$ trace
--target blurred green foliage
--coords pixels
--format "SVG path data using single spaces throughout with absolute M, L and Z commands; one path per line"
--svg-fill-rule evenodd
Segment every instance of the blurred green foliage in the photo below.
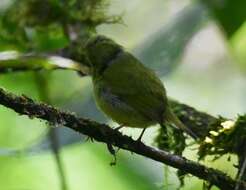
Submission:
M 124 190 L 137 188 L 144 190 L 156 189 L 154 184 L 151 184 L 150 181 L 143 176 L 139 175 L 129 164 L 127 160 L 122 157 L 120 163 L 114 167 L 109 166 L 109 162 L 113 159 L 110 155 L 104 153 L 107 151 L 105 147 L 90 143 L 87 143 L 82 146 L 78 144 L 62 149 L 62 156 L 68 182 L 69 189 L 73 190 L 82 189 L 89 189 L 93 190 L 104 189 L 115 189 Z M 43 190 L 51 187 L 54 190 L 59 190 L 59 180 L 56 173 L 56 168 L 53 162 L 51 153 L 45 153 L 34 155 L 18 155 L 14 157 L 0 157 L 0 164 L 1 168 L 0 177 L 1 189 L 28 189 Z
M 133 54 L 137 56 L 142 62 L 158 72 L 158 74 L 162 76 L 171 72 L 175 69 L 180 62 L 180 60 L 188 43 L 194 34 L 200 30 L 208 20 L 207 12 L 201 4 L 196 3 L 186 7 L 181 11 L 173 18 L 166 24 L 164 25 L 157 31 L 152 34 L 140 44 L 133 48 Z
M 246 1 L 244 0 L 220 0 L 216 1 L 210 0 L 200 0 L 209 8 L 212 15 L 220 25 L 222 29 L 226 35 L 230 40 L 232 49 L 232 52 L 237 60 L 235 63 L 240 65 L 244 72 L 246 71 L 246 56 L 245 58 L 246 52 L 246 37 L 245 39 L 246 33 L 246 13 L 245 9 L 246 5 Z
M 70 26 L 76 27 L 81 35 L 90 31 L 94 31 L 96 26 L 105 23 L 114 23 L 120 20 L 118 16 L 106 16 L 106 7 L 108 6 L 108 2 L 104 0 L 71 0 L 67 1 L 49 0 L 38 1 L 36 0 L 25 0 L 17 1 L 19 0 L 13 2 L 9 7 L 1 12 L 0 23 L 0 40 L 1 44 L 0 49 L 4 49 L 4 45 L 8 45 L 24 51 L 28 51 L 32 50 L 39 51 L 48 51 L 63 47 L 68 43 L 67 35 Z

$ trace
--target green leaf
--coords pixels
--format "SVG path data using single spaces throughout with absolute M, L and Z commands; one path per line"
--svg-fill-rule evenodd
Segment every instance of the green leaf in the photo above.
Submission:
M 244 22 L 244 23 L 240 28 L 233 36 L 230 40 L 232 48 L 232 51 L 235 56 L 235 57 L 237 61 L 235 63 L 239 65 L 245 72 L 246 70 L 246 22 Z
M 231 37 L 242 25 L 245 22 L 246 18 L 246 1 L 244 0 L 202 0 L 203 3 L 207 5 L 212 12 L 215 17 L 219 22 L 223 28 L 228 37 Z

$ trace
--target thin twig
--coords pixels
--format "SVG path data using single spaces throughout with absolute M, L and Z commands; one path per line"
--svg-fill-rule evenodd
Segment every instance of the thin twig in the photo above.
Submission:
M 55 128 L 51 126 L 49 129 L 48 135 L 49 141 L 50 139 L 52 153 L 54 154 L 55 161 L 57 166 L 58 178 L 59 176 L 61 190 L 67 190 L 68 188 L 65 175 L 65 171 L 63 165 L 61 156 L 60 151 L 60 145 L 56 129 Z M 35 78 L 39 88 L 39 93 L 41 100 L 45 101 L 48 103 L 52 102 L 51 101 L 49 97 L 48 88 L 48 83 L 47 76 L 49 79 L 49 75 L 47 75 L 43 76 L 41 73 L 37 73 L 37 74 Z
M 237 180 L 240 181 L 242 180 L 244 175 L 245 175 L 246 169 L 246 155 L 244 155 L 244 156 L 241 168 L 239 168 L 239 172 L 238 175 Z M 239 182 L 238 184 L 237 182 L 235 189 L 235 190 L 239 190 L 240 186 Z

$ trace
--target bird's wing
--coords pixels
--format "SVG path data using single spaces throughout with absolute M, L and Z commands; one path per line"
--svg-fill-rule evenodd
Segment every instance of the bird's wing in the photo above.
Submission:
M 116 95 L 120 98 L 126 103 L 134 109 L 145 116 L 153 120 L 158 121 L 162 118 L 167 102 L 166 94 L 165 89 L 162 83 L 152 70 L 148 69 L 129 53 L 124 53 L 111 63 L 112 65 L 106 69 L 102 76 L 104 82 L 107 87 L 109 87 L 111 92 Z

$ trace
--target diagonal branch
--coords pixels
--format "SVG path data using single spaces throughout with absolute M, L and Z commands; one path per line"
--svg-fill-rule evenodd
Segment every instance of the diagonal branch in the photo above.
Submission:
M 21 71 L 30 71 L 49 70 L 64 69 L 69 70 L 73 70 L 78 72 L 82 75 L 87 75 L 89 71 L 88 72 L 88 67 L 87 67 L 75 62 L 68 58 L 62 57 L 60 56 L 66 55 L 62 52 L 59 52 L 46 54 L 36 53 L 30 53 L 22 54 L 18 52 L 14 51 L 6 51 L 4 52 L 0 52 L 0 73 L 9 73 Z
M 159 150 L 146 145 L 141 142 L 135 141 L 130 137 L 123 135 L 118 131 L 116 131 L 104 124 L 100 124 L 96 122 L 87 119 L 79 118 L 73 114 L 67 112 L 61 111 L 51 106 L 41 103 L 36 103 L 31 99 L 24 96 L 17 96 L 13 94 L 7 92 L 0 87 L 0 104 L 11 109 L 20 114 L 29 116 L 31 118 L 39 118 L 47 121 L 53 124 L 60 124 L 65 126 L 82 134 L 87 135 L 92 138 L 96 140 L 107 144 L 111 144 L 118 147 L 138 154 L 157 161 L 166 164 L 184 171 L 209 182 L 215 185 L 224 190 L 230 190 L 234 188 L 236 184 L 236 182 L 225 174 L 215 169 L 207 167 L 198 163 L 179 156 L 168 153 L 168 152 Z M 239 183 L 241 190 L 246 190 L 246 185 L 243 181 Z

